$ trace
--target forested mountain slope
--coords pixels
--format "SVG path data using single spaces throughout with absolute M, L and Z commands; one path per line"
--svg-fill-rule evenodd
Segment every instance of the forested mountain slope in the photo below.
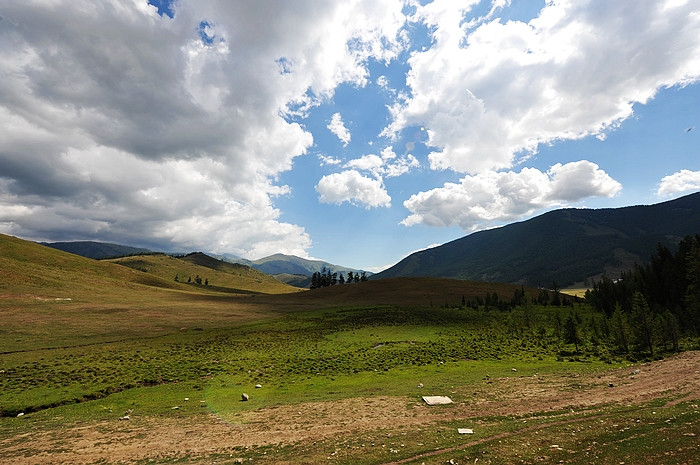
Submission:
M 91 241 L 72 241 L 66 242 L 40 243 L 43 245 L 56 249 L 89 258 L 98 259 L 113 258 L 130 255 L 154 253 L 148 249 L 128 246 L 110 243 L 106 243 Z
M 700 193 L 695 193 L 678 199 L 648 206 L 635 206 L 611 209 L 562 209 L 549 212 L 529 220 L 494 229 L 477 232 L 437 247 L 414 253 L 387 270 L 375 275 L 372 279 L 407 276 L 428 276 L 515 283 L 536 286 L 550 286 L 554 280 L 561 286 L 583 284 L 587 279 L 600 277 L 604 273 L 615 278 L 622 271 L 631 269 L 635 263 L 646 263 L 659 244 L 674 249 L 684 236 L 700 233 Z

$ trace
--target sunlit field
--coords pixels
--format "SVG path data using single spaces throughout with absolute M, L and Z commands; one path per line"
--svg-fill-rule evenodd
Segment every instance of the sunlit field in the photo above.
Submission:
M 179 264 L 166 257 L 142 257 L 137 269 L 109 262 L 96 262 L 65 254 L 43 255 L 31 245 L 11 243 L 23 257 L 36 252 L 40 267 L 13 257 L 6 241 L 2 258 L 15 272 L 6 273 L 2 290 L 0 344 L 0 463 L 451 463 L 693 463 L 700 426 L 700 357 L 692 340 L 682 340 L 682 354 L 665 353 L 653 358 L 622 356 L 602 333 L 602 317 L 584 302 L 572 300 L 565 306 L 538 305 L 525 298 L 518 306 L 507 303 L 520 293 L 537 292 L 515 286 L 432 279 L 381 280 L 309 291 L 286 287 L 283 294 L 265 282 L 241 290 L 241 282 L 193 264 Z M 177 273 L 206 275 L 220 287 L 195 286 L 167 279 L 176 269 Z M 579 344 L 568 343 L 564 333 L 568 318 L 578 321 Z M 422 396 L 448 396 L 452 404 L 427 406 Z

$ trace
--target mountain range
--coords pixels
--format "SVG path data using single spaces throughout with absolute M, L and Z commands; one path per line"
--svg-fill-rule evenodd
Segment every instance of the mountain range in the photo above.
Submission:
M 672 250 L 684 236 L 700 234 L 700 192 L 673 200 L 652 205 L 604 209 L 583 209 L 569 208 L 554 210 L 528 220 L 474 233 L 445 244 L 411 254 L 393 266 L 370 277 L 376 279 L 396 277 L 433 277 L 496 282 L 548 287 L 554 283 L 563 287 L 585 286 L 605 274 L 613 278 L 639 264 L 646 263 L 657 248 L 659 244 Z M 246 265 L 296 287 L 308 287 L 313 274 L 325 269 L 335 273 L 362 272 L 360 270 L 332 264 L 321 260 L 311 260 L 289 255 L 277 254 L 251 261 L 228 254 L 222 255 L 208 254 L 218 260 Z M 47 243 L 42 244 L 61 250 L 96 259 L 151 253 L 146 249 L 97 242 L 83 241 Z
M 52 248 L 89 258 L 98 259 L 106 259 L 126 256 L 131 255 L 145 254 L 154 252 L 145 248 L 140 248 L 116 244 L 90 241 L 69 241 L 67 242 L 55 242 L 51 243 L 43 242 L 40 244 Z
M 290 255 L 276 254 L 256 260 L 247 260 L 228 253 L 222 255 L 210 253 L 206 255 L 218 261 L 248 266 L 264 273 L 272 276 L 284 283 L 303 288 L 310 285 L 312 275 L 325 269 L 333 273 L 342 273 L 346 275 L 350 272 L 357 273 L 364 271 L 357 269 L 336 265 L 320 260 L 312 260 Z M 152 254 L 157 253 L 148 249 L 126 246 L 117 244 L 88 241 L 75 241 L 67 242 L 40 243 L 45 246 L 93 259 L 108 259 L 136 255 Z M 368 277 L 373 273 L 366 272 Z M 198 256 L 204 255 L 199 252 Z
M 555 210 L 528 220 L 493 229 L 477 232 L 440 246 L 414 253 L 382 272 L 374 275 L 374 279 L 415 276 L 452 278 L 522 284 L 533 286 L 549 286 L 554 282 L 565 287 L 584 285 L 590 280 L 599 278 L 604 274 L 613 278 L 623 271 L 633 268 L 636 263 L 646 263 L 660 244 L 673 250 L 684 236 L 700 234 L 700 192 L 673 200 L 648 206 L 637 206 L 609 209 L 578 209 L 570 208 Z
M 325 269 L 333 273 L 342 273 L 347 276 L 348 272 L 359 273 L 365 271 L 333 264 L 320 260 L 310 260 L 291 255 L 279 254 L 276 254 L 253 261 L 243 260 L 242 259 L 236 262 L 246 264 L 258 270 L 275 277 L 283 282 L 300 287 L 309 287 L 312 275 L 317 272 L 321 272 Z M 365 272 L 369 276 L 373 273 Z

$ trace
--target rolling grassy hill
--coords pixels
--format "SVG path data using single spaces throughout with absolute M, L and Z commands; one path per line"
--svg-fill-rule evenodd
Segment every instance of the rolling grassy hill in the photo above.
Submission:
M 312 280 L 309 276 L 301 274 L 280 273 L 280 274 L 271 275 L 276 279 L 282 282 L 295 287 L 304 288 L 309 288 L 311 284 Z
M 417 277 L 406 278 L 393 278 L 341 285 L 316 289 L 296 295 L 289 295 L 284 299 L 290 303 L 304 301 L 310 304 L 317 303 L 319 307 L 325 306 L 360 305 L 393 305 L 405 307 L 424 307 L 457 306 L 461 305 L 462 299 L 484 298 L 487 293 L 491 294 L 496 293 L 501 300 L 509 301 L 513 296 L 516 290 L 520 291 L 522 286 L 503 283 L 482 282 L 445 278 Z M 539 290 L 532 288 L 524 288 L 527 295 L 536 296 Z
M 190 261 L 162 255 L 127 257 L 116 260 L 94 260 L 9 236 L 0 234 L 0 352 L 59 346 L 146 337 L 178 331 L 187 327 L 215 327 L 223 321 L 241 321 L 279 314 L 273 306 L 252 301 L 252 297 L 275 293 L 286 293 L 299 291 L 255 270 L 237 265 L 224 264 L 217 270 Z M 174 281 L 175 274 L 185 277 L 198 275 L 209 279 L 211 286 L 195 285 Z M 201 262 L 212 265 L 206 258 L 198 257 Z
M 460 304 L 462 298 L 482 297 L 496 291 L 502 299 L 509 299 L 518 286 L 447 279 L 418 278 L 394 279 L 334 286 L 330 288 L 305 291 L 284 284 L 252 268 L 223 262 L 199 253 L 180 258 L 160 254 L 125 257 L 107 260 L 93 260 L 9 236 L 0 236 L 0 352 L 65 346 L 148 337 L 181 331 L 185 328 L 217 328 L 255 319 L 275 317 L 286 313 L 332 307 L 351 307 L 359 305 L 439 306 Z M 198 276 L 209 281 L 209 286 L 187 284 L 187 278 Z
M 161 254 L 132 256 L 106 260 L 95 260 L 5 235 L 0 235 L 0 290 L 17 295 L 23 292 L 40 292 L 50 296 L 69 290 L 72 295 L 93 296 L 97 293 L 108 293 L 121 288 L 131 288 L 135 285 L 177 290 L 197 291 L 216 290 L 223 292 L 270 293 L 295 292 L 299 289 L 284 284 L 262 273 L 247 266 L 223 262 L 199 253 L 177 258 Z M 186 281 L 188 276 L 209 278 L 211 286 L 188 287 Z M 175 282 L 175 275 L 184 278 L 179 282 Z
M 659 243 L 673 250 L 682 237 L 700 233 L 700 192 L 677 199 L 649 206 L 639 206 L 611 209 L 562 209 L 546 213 L 530 220 L 472 234 L 440 246 L 412 254 L 390 268 L 374 276 L 380 278 L 415 276 L 426 276 L 517 283 L 534 286 L 549 286 L 555 279 L 560 286 L 581 285 L 586 279 L 599 277 L 604 273 L 613 277 L 639 263 L 647 262 Z
M 208 285 L 197 286 L 200 291 L 210 291 L 234 293 L 272 294 L 298 292 L 298 288 L 292 287 L 248 266 L 223 262 L 202 253 L 194 253 L 178 258 L 161 254 L 125 257 L 109 260 L 110 262 L 131 268 L 167 281 L 175 281 L 175 276 L 180 284 L 186 284 L 190 280 L 190 284 L 194 283 L 197 277 L 201 278 L 202 284 L 207 281 Z
M 66 293 L 78 297 L 92 296 L 96 292 L 106 292 L 145 283 L 155 284 L 165 288 L 174 287 L 167 281 L 154 281 L 153 277 L 146 278 L 144 274 L 106 262 L 94 260 L 9 236 L 0 235 L 0 291 L 6 295 L 35 294 L 39 297 L 56 298 L 68 297 Z
M 365 270 L 360 270 L 332 264 L 321 260 L 312 260 L 290 255 L 276 254 L 253 261 L 228 254 L 219 255 L 215 254 L 207 254 L 196 252 L 199 257 L 205 256 L 209 258 L 209 265 L 203 263 L 202 266 L 214 267 L 214 269 L 221 269 L 224 263 L 253 268 L 273 277 L 280 281 L 293 287 L 308 288 L 311 283 L 311 277 L 315 272 L 319 272 L 324 269 L 347 275 L 348 272 L 358 273 Z M 88 258 L 99 259 L 116 258 L 139 255 L 149 255 L 157 253 L 147 249 L 109 243 L 90 241 L 73 241 L 69 242 L 40 243 L 46 246 Z M 185 259 L 190 260 L 192 254 L 188 254 Z M 368 276 L 373 273 L 365 272 Z M 228 268 L 229 272 L 233 268 Z

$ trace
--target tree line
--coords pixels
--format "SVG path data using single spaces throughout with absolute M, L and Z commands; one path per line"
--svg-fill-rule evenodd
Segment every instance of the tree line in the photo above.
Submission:
M 461 307 L 470 307 L 474 309 L 484 308 L 485 310 L 496 309 L 503 311 L 511 311 L 516 308 L 531 304 L 535 305 L 559 307 L 572 307 L 577 300 L 570 296 L 563 295 L 557 282 L 555 280 L 549 289 L 545 288 L 539 288 L 537 296 L 531 296 L 527 295 L 523 286 L 514 290 L 513 295 L 510 299 L 506 299 L 500 298 L 497 292 L 487 292 L 484 297 L 477 296 L 467 299 L 462 295 Z
M 660 244 L 647 265 L 636 265 L 633 270 L 621 273 L 619 279 L 613 280 L 605 276 L 586 292 L 585 298 L 597 310 L 605 315 L 605 324 L 618 350 L 623 353 L 640 352 L 654 356 L 662 349 L 679 350 L 682 337 L 697 338 L 700 334 L 700 236 L 687 236 L 681 240 L 675 253 Z M 571 339 L 575 339 L 575 333 L 572 329 Z
M 356 272 L 348 271 L 347 278 L 341 273 L 333 272 L 329 269 L 323 267 L 321 271 L 312 274 L 310 289 L 313 289 L 327 287 L 338 285 L 354 283 L 367 281 L 368 279 L 365 272 Z
M 209 284 L 208 278 L 204 278 L 204 279 L 198 275 L 196 275 L 194 279 L 190 276 L 189 275 L 186 281 L 189 285 L 193 283 L 200 285 L 208 286 Z M 175 282 L 180 282 L 179 274 L 178 276 L 177 273 L 174 279 Z
M 563 294 L 555 281 L 549 288 L 540 288 L 533 294 L 527 293 L 523 287 L 515 289 L 512 295 L 500 296 L 495 292 L 488 292 L 482 297 L 462 298 L 461 305 L 449 305 L 445 302 L 445 307 L 459 307 L 476 311 L 500 310 L 509 330 L 520 334 L 528 332 L 538 344 L 546 344 L 553 339 L 571 347 L 572 352 L 565 348 L 560 351 L 561 356 L 591 354 L 607 359 L 609 354 L 634 359 L 659 357 L 664 353 L 700 348 L 700 236 L 687 236 L 680 241 L 675 252 L 660 244 L 646 265 L 638 265 L 614 279 L 604 276 L 593 284 L 583 300 Z

